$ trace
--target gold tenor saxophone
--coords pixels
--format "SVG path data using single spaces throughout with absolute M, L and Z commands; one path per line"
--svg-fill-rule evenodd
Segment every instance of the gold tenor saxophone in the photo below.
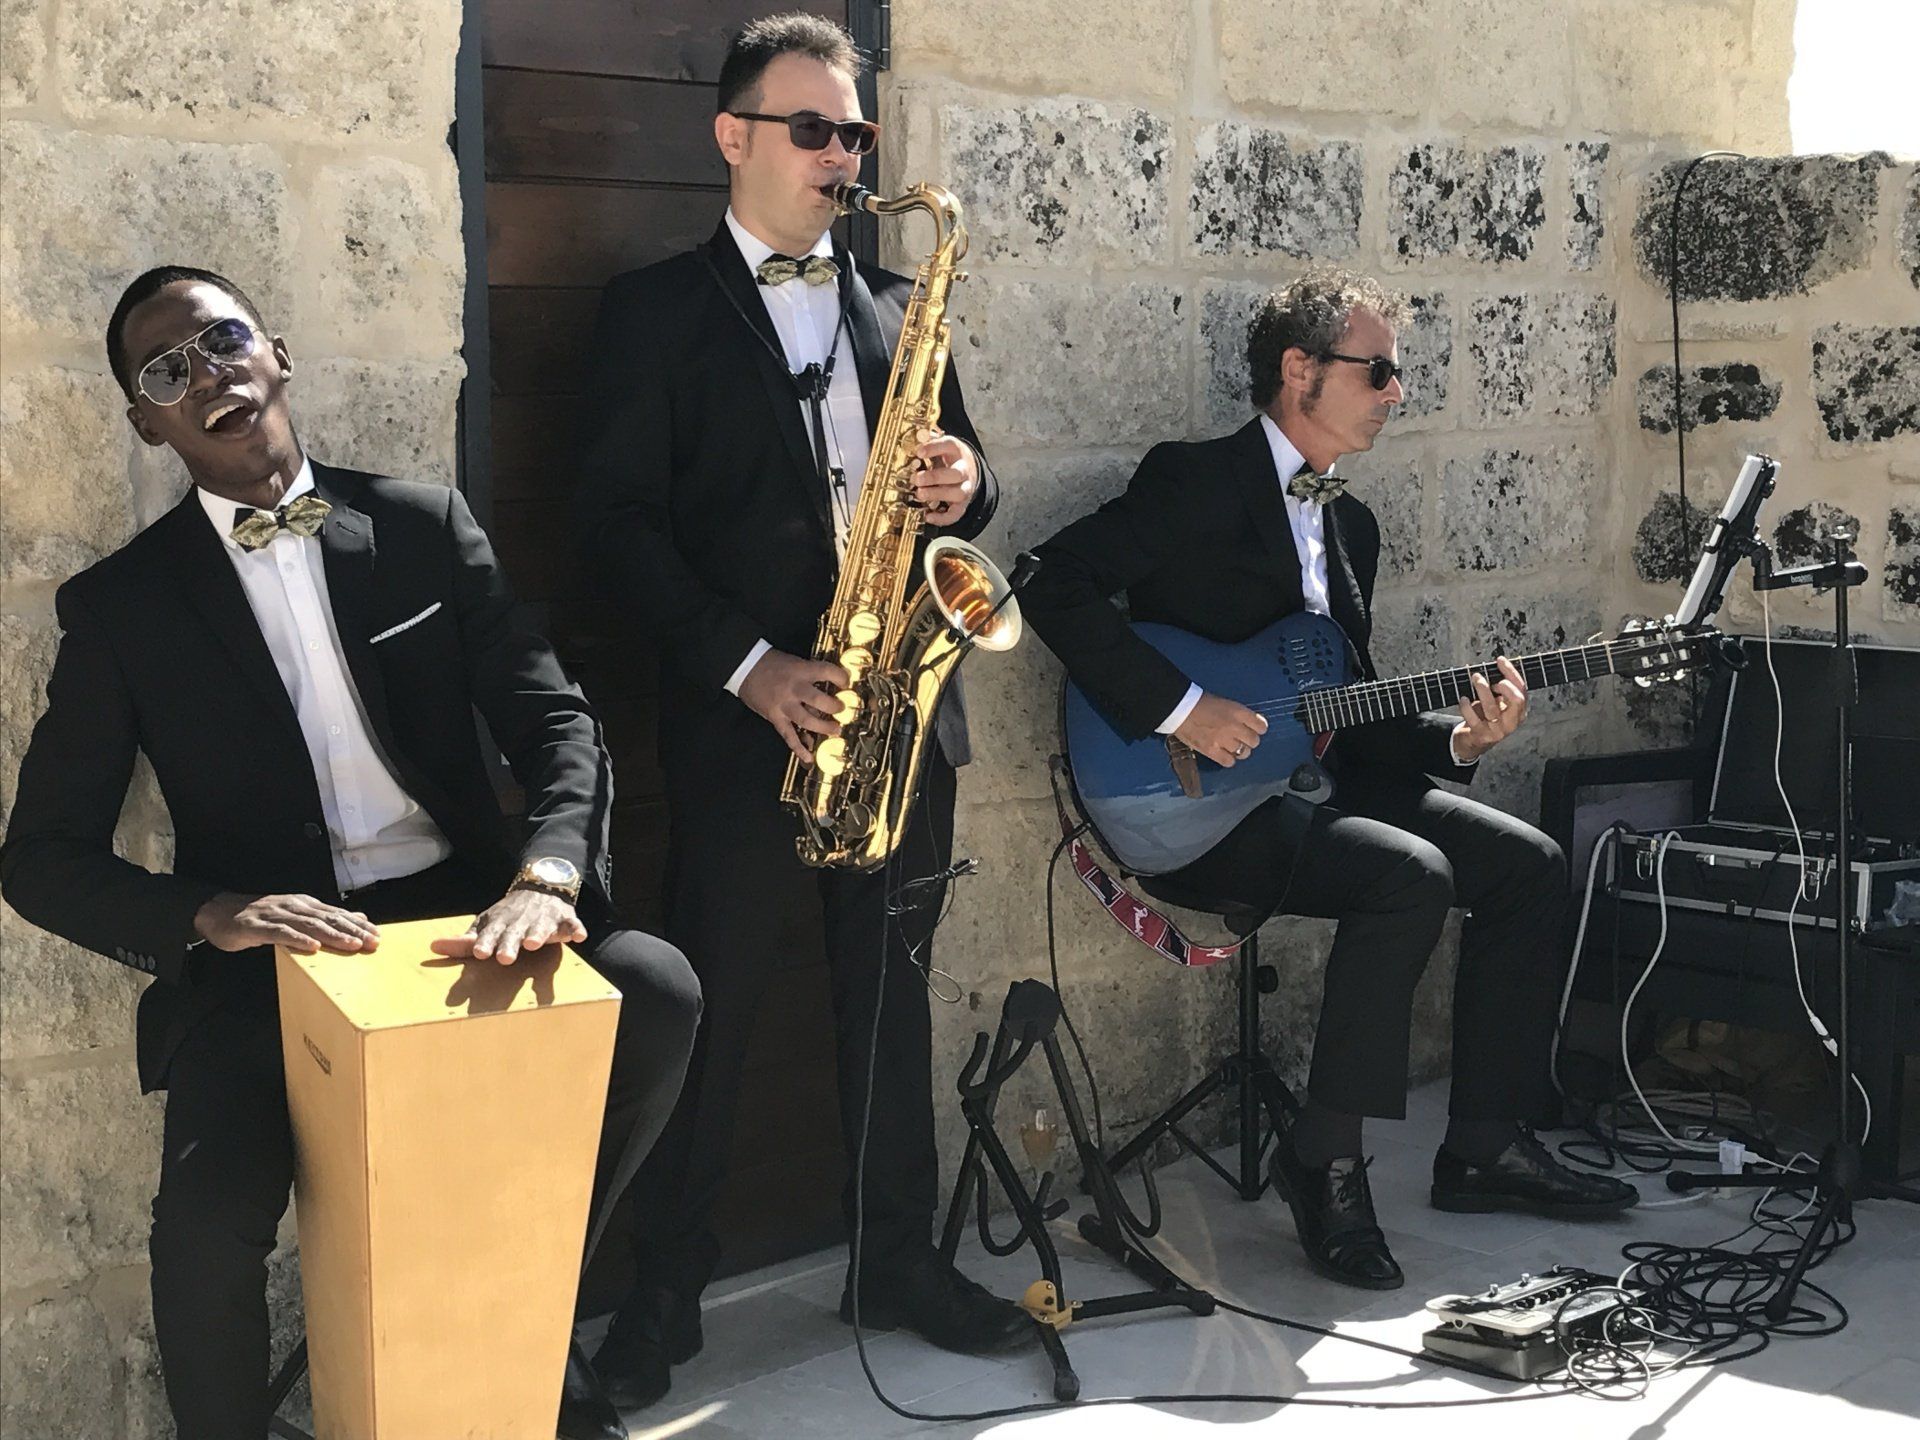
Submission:
M 1002 652 L 1017 643 L 1023 626 L 1005 576 L 982 551 L 954 537 L 935 538 L 916 568 L 914 555 L 924 517 L 914 497 L 917 446 L 939 418 L 939 391 L 949 355 L 948 295 L 968 243 L 958 201 L 943 188 L 923 183 L 887 200 L 856 184 L 842 184 L 829 192 L 844 214 L 858 208 L 880 216 L 924 209 L 936 223 L 936 248 L 920 268 L 908 303 L 832 603 L 819 625 L 813 657 L 840 665 L 850 677 L 849 687 L 836 693 L 841 735 L 819 739 L 810 766 L 790 758 L 781 796 L 801 817 L 797 854 L 807 865 L 870 870 L 883 864 L 903 838 L 940 697 L 970 642 Z

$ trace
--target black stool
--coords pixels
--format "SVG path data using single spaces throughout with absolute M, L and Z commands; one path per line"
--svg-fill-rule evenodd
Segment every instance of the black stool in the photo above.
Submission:
M 1109 1158 L 1109 1168 L 1117 1175 L 1145 1155 L 1164 1133 L 1171 1136 L 1230 1185 L 1243 1200 L 1255 1201 L 1264 1193 L 1268 1182 L 1262 1162 L 1267 1140 L 1299 1110 L 1299 1103 L 1260 1046 L 1259 998 L 1278 989 L 1277 971 L 1258 960 L 1258 926 L 1267 916 L 1242 904 L 1190 891 L 1164 877 L 1133 877 L 1134 882 L 1154 897 L 1183 908 L 1218 914 L 1231 932 L 1244 936 L 1237 957 L 1238 1045 L 1202 1079 Z M 1238 1175 L 1215 1160 L 1180 1127 L 1187 1116 L 1216 1093 L 1229 1090 L 1238 1095 Z

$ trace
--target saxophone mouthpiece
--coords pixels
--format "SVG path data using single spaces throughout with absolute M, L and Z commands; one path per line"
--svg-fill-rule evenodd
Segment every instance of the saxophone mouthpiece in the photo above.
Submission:
M 843 214 L 849 214 L 856 210 L 865 210 L 876 214 L 877 198 L 872 191 L 856 182 L 843 182 L 825 188 L 824 192 Z

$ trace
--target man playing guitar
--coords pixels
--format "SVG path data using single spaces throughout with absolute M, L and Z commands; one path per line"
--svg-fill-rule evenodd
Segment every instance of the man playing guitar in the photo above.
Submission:
M 1404 1279 L 1375 1220 L 1362 1150 L 1362 1117 L 1404 1115 L 1412 996 L 1451 907 L 1467 909 L 1455 988 L 1451 1122 L 1433 1166 L 1432 1204 L 1448 1211 L 1523 1210 L 1558 1216 L 1613 1214 L 1638 1198 L 1623 1181 L 1568 1171 L 1524 1127 L 1549 1106 L 1548 1053 L 1556 994 L 1566 863 L 1554 842 L 1530 825 L 1432 783 L 1469 780 L 1478 759 L 1525 721 L 1528 691 L 1520 670 L 1504 658 L 1495 677 L 1476 673 L 1457 714 L 1409 714 L 1344 733 L 1325 758 L 1339 788 L 1298 840 L 1277 799 L 1262 804 L 1201 856 L 1161 877 L 1180 891 L 1220 897 L 1260 912 L 1337 918 L 1304 1109 L 1276 1140 L 1270 1175 L 1290 1204 L 1309 1263 L 1325 1276 L 1363 1288 L 1397 1288 Z M 1161 621 L 1215 642 L 1238 643 L 1301 609 L 1330 617 L 1344 632 L 1361 675 L 1374 676 L 1368 645 L 1380 539 L 1374 515 L 1330 473 L 1341 456 L 1368 450 L 1403 396 L 1395 335 L 1409 309 L 1369 277 L 1317 269 L 1270 296 L 1256 312 L 1248 340 L 1251 398 L 1259 414 L 1234 434 L 1201 443 L 1163 443 L 1147 454 L 1125 492 L 1037 548 L 1045 563 L 1022 597 L 1023 612 L 1105 719 L 1128 739 L 1163 734 L 1227 770 L 1253 753 L 1269 728 L 1253 697 L 1207 693 L 1130 627 L 1109 597 L 1127 591 L 1133 621 Z

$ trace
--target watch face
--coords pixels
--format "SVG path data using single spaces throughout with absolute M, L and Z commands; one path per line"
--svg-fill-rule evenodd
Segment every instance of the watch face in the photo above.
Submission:
M 528 868 L 531 875 L 542 882 L 558 886 L 569 886 L 578 883 L 580 877 L 576 867 L 564 859 L 548 857 L 532 861 Z

